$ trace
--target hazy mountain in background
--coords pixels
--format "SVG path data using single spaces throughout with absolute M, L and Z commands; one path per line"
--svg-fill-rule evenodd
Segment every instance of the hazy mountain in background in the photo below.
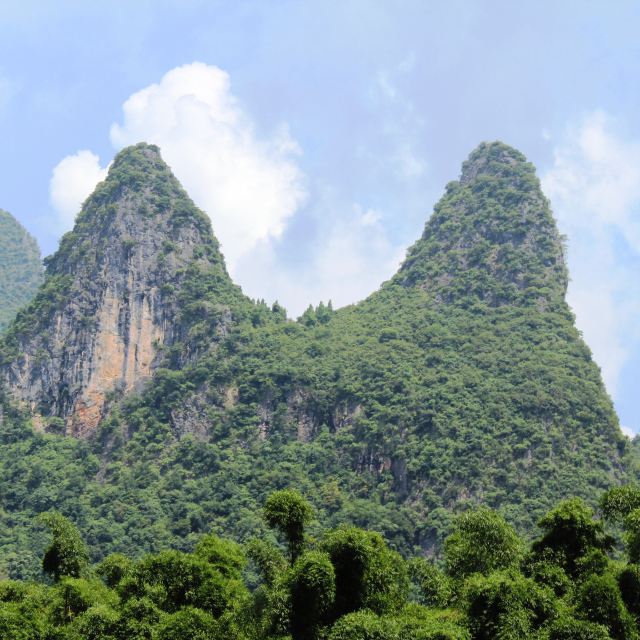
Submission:
M 36 241 L 10 213 L 0 209 L 0 332 L 4 331 L 8 325 L 14 318 L 19 309 L 31 301 L 42 281 L 42 269 L 40 251 Z

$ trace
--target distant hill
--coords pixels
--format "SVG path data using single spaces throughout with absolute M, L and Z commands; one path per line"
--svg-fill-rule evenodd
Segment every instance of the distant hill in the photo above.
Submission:
M 623 480 L 628 446 L 589 350 L 578 333 L 565 297 L 568 278 L 562 241 L 532 165 L 518 151 L 498 142 L 481 144 L 463 165 L 460 180 L 450 183 L 398 273 L 364 301 L 336 311 L 326 304 L 307 310 L 296 322 L 287 319 L 283 308 L 249 300 L 230 279 L 207 217 L 195 207 L 152 145 L 140 144 L 122 151 L 47 265 L 45 282 L 30 306 L 13 322 L 0 346 L 5 416 L 0 435 L 0 544 L 7 574 L 21 576 L 37 572 L 38 533 L 28 528 L 35 513 L 55 507 L 75 521 L 96 554 L 119 550 L 134 555 L 172 545 L 188 549 L 203 531 L 225 532 L 242 540 L 263 530 L 258 507 L 270 491 L 293 485 L 311 499 L 324 526 L 348 522 L 380 531 L 400 551 L 436 552 L 455 512 L 480 502 L 499 509 L 525 533 L 532 531 L 535 521 L 560 498 L 576 494 L 594 503 L 601 491 Z
M 40 251 L 36 241 L 11 214 L 0 208 L 0 332 L 4 331 L 19 309 L 31 301 L 42 281 L 42 269 Z

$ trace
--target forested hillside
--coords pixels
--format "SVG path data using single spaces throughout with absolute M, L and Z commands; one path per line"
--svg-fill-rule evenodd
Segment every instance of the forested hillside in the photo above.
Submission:
M 56 512 L 43 513 L 37 525 L 47 532 L 41 567 L 46 578 L 38 584 L 0 579 L 0 635 L 11 640 L 397 640 L 633 640 L 639 639 L 640 587 L 640 488 L 628 486 L 607 491 L 599 503 L 604 520 L 595 519 L 593 511 L 577 497 L 560 502 L 541 519 L 535 541 L 530 545 L 496 512 L 484 507 L 469 510 L 455 520 L 451 535 L 445 540 L 443 561 L 437 564 L 420 556 L 406 560 L 388 547 L 380 534 L 348 525 L 323 531 L 313 538 L 306 529 L 315 516 L 312 508 L 297 491 L 285 490 L 270 494 L 259 514 L 274 533 L 248 540 L 243 546 L 209 533 L 200 537 L 191 554 L 168 549 L 136 559 L 115 553 L 91 567 L 87 548 L 72 523 Z M 623 523 L 626 559 L 611 560 L 610 551 L 615 541 L 606 527 Z
M 39 249 L 36 241 L 18 222 L 13 216 L 0 208 L 0 333 L 5 330 L 20 308 L 30 302 L 42 281 L 42 269 Z
M 1 346 L 4 401 L 0 457 L 1 547 L 5 574 L 13 577 L 38 576 L 43 532 L 32 524 L 39 513 L 55 508 L 77 524 L 95 562 L 113 551 L 135 556 L 172 547 L 189 552 L 206 531 L 243 541 L 265 532 L 259 507 L 271 491 L 295 486 L 312 502 L 317 516 L 311 532 L 345 523 L 380 531 L 392 547 L 406 555 L 439 553 L 455 513 L 479 504 L 496 508 L 526 536 L 534 536 L 536 521 L 560 499 L 576 495 L 594 505 L 599 494 L 627 477 L 628 442 L 621 434 L 612 404 L 565 300 L 567 277 L 562 242 L 533 168 L 520 153 L 501 143 L 481 144 L 464 163 L 461 178 L 449 185 L 397 275 L 361 303 L 337 310 L 323 303 L 292 322 L 280 306 L 251 301 L 231 282 L 206 217 L 189 200 L 154 147 L 142 144 L 122 151 L 47 265 L 46 281 L 34 301 L 12 324 Z

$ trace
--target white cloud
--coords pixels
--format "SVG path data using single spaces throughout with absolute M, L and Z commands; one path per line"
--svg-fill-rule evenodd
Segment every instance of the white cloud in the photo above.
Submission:
M 375 77 L 375 81 L 372 87 L 372 98 L 375 103 L 382 103 L 386 114 L 382 121 L 381 132 L 387 140 L 391 147 L 387 159 L 394 174 L 403 181 L 410 181 L 422 177 L 427 169 L 427 165 L 418 148 L 417 142 L 420 138 L 419 133 L 424 128 L 424 121 L 414 104 L 400 88 L 397 84 L 412 70 L 415 63 L 415 56 L 410 56 L 390 71 L 380 68 Z
M 158 84 L 151 85 L 132 95 L 123 105 L 123 123 L 111 126 L 111 139 L 116 149 L 142 141 L 158 144 L 164 157 L 195 202 L 209 214 L 231 271 L 242 255 L 248 252 L 260 241 L 280 236 L 290 218 L 306 198 L 302 173 L 293 159 L 300 151 L 285 125 L 267 137 L 259 137 L 251 119 L 231 92 L 229 74 L 216 67 L 197 62 L 170 70 Z
M 111 141 L 116 149 L 143 141 L 158 144 L 165 159 L 197 205 L 210 215 L 229 267 L 233 271 L 238 259 L 261 241 L 281 236 L 288 220 L 306 199 L 302 173 L 293 158 L 301 152 L 284 125 L 268 136 L 259 136 L 251 119 L 231 92 L 229 75 L 215 66 L 194 63 L 169 70 L 161 80 L 131 95 L 123 105 L 123 121 L 112 125 L 110 132 Z M 51 183 L 51 199 L 64 230 L 70 227 L 82 201 L 103 177 L 105 171 L 100 169 L 97 156 L 87 150 L 61 160 L 54 172 Z
M 57 225 L 63 231 L 70 229 L 76 216 L 80 209 L 83 202 L 91 193 L 97 184 L 106 177 L 107 170 L 100 167 L 99 157 L 88 150 L 81 150 L 75 154 L 66 157 L 54 168 L 49 186 L 51 202 L 58 216 Z
M 382 219 L 382 212 L 374 209 L 368 209 L 364 212 L 359 204 L 354 204 L 353 209 L 357 215 L 359 219 L 360 224 L 364 226 L 375 226 L 379 224 Z
M 622 425 L 621 426 L 621 430 L 624 435 L 629 438 L 632 439 L 636 436 L 636 433 L 630 428 L 626 426 Z
M 358 205 L 354 205 L 353 211 L 354 215 L 335 221 L 327 231 L 326 240 L 323 244 L 314 265 L 312 277 L 318 281 L 315 299 L 332 299 L 334 305 L 338 307 L 361 300 L 379 287 L 382 281 L 388 279 L 397 269 L 405 253 L 405 248 L 397 248 L 390 244 L 387 233 L 381 222 L 382 217 L 381 213 L 371 209 L 365 211 Z
M 596 112 L 586 117 L 566 131 L 564 137 L 555 147 L 553 165 L 543 176 L 543 188 L 550 199 L 561 229 L 569 237 L 569 262 L 572 278 L 568 298 L 576 314 L 577 323 L 601 368 L 608 389 L 615 399 L 620 372 L 637 345 L 640 320 L 637 262 L 640 258 L 640 142 L 628 139 L 616 133 L 614 121 L 601 112 Z
M 397 270 L 405 254 L 405 246 L 399 247 L 391 243 L 382 222 L 382 212 L 355 204 L 343 212 L 327 217 L 327 212 L 335 210 L 326 200 L 319 203 L 316 220 L 319 224 L 312 242 L 312 249 L 306 254 L 304 264 L 287 265 L 281 248 L 266 242 L 239 264 L 238 275 L 243 287 L 249 295 L 270 300 L 278 300 L 285 305 L 290 315 L 294 317 L 300 315 L 309 304 L 331 300 L 335 308 L 353 303 L 366 297 L 374 291 Z
M 217 67 L 196 63 L 172 69 L 159 81 L 131 95 L 124 104 L 122 122 L 111 126 L 110 137 L 115 148 L 143 141 L 158 144 L 164 157 L 193 200 L 210 216 L 231 273 L 251 297 L 281 301 L 294 316 L 300 314 L 308 304 L 331 299 L 337 307 L 365 297 L 395 272 L 406 250 L 391 243 L 385 229 L 383 212 L 356 204 L 345 206 L 340 195 L 328 186 L 315 186 L 313 208 L 302 209 L 307 199 L 306 179 L 296 162 L 300 149 L 284 125 L 267 136 L 258 134 L 250 116 L 231 92 L 229 75 Z M 70 227 L 81 203 L 104 175 L 97 156 L 86 150 L 61 160 L 51 179 L 51 198 L 64 230 Z M 405 173 L 416 175 L 423 167 L 410 146 L 402 148 Z M 303 211 L 307 227 L 284 234 L 295 215 Z
M 421 177 L 425 172 L 427 167 L 426 163 L 415 151 L 408 143 L 403 143 L 391 157 L 395 163 L 396 171 L 399 176 L 407 180 Z

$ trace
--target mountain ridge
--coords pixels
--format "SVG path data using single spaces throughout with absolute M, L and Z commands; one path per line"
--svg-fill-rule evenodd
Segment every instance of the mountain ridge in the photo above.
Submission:
M 229 278 L 212 235 L 211 253 L 173 270 L 165 314 L 174 332 L 155 353 L 151 375 L 125 394 L 111 394 L 98 421 L 86 430 L 68 423 L 54 403 L 42 407 L 44 435 L 31 432 L 24 418 L 5 420 L 3 472 L 8 482 L 32 484 L 34 496 L 0 491 L 1 506 L 19 523 L 46 505 L 54 505 L 80 522 L 89 543 L 101 554 L 121 549 L 133 555 L 171 543 L 187 549 L 204 529 L 231 533 L 242 540 L 261 530 L 257 507 L 269 491 L 295 485 L 311 499 L 323 524 L 349 522 L 381 531 L 397 550 L 436 553 L 454 512 L 480 502 L 502 509 L 522 531 L 533 531 L 535 521 L 557 500 L 571 493 L 593 501 L 598 492 L 625 479 L 628 447 L 590 351 L 580 337 L 565 298 L 567 277 L 562 241 L 533 168 L 520 153 L 501 143 L 485 143 L 472 153 L 458 182 L 450 183 L 398 273 L 360 303 L 336 310 L 324 305 L 308 309 L 296 322 L 287 320 L 283 308 L 248 300 Z M 182 195 L 162 208 L 163 184 L 174 179 L 116 162 L 112 195 L 117 201 L 132 184 L 143 197 L 136 204 L 159 212 L 155 222 L 172 219 Z M 29 329 L 28 318 L 39 312 L 36 304 L 19 316 L 2 344 L 4 380 Z M 48 262 L 48 283 L 69 274 L 80 255 L 77 233 L 61 243 L 62 252 Z M 27 447 L 31 461 L 48 467 L 50 477 L 33 479 L 14 458 Z M 101 185 L 78 220 L 91 233 L 97 225 L 85 215 L 105 191 Z M 181 213 L 192 216 L 194 230 L 209 223 L 189 204 Z M 61 430 L 83 437 L 78 442 L 55 434 Z M 155 157 L 157 151 L 145 144 L 126 151 L 147 150 Z M 113 251 L 125 251 L 121 236 Z M 71 487 L 66 468 L 75 469 Z M 46 343 L 34 341 L 33 352 Z M 62 303 L 75 300 L 66 292 Z
M 151 377 L 163 346 L 169 346 L 182 335 L 178 306 L 179 289 L 191 270 L 209 271 L 221 287 L 233 288 L 207 217 L 195 207 L 160 157 L 158 147 L 140 144 L 121 151 L 114 160 L 107 177 L 86 201 L 72 230 L 62 238 L 59 250 L 46 260 L 47 280 L 31 306 L 24 310 L 6 337 L 4 359 L 3 375 L 14 395 L 43 417 L 65 420 L 65 432 L 83 436 L 93 432 L 104 415 L 109 392 L 133 392 Z

